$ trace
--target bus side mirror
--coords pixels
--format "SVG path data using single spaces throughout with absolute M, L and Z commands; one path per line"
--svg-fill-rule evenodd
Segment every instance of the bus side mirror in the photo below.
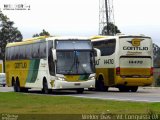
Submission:
M 53 60 L 56 61 L 57 60 L 56 49 L 52 49 Z
M 100 59 L 101 53 L 101 51 L 99 49 L 95 48 L 94 49 L 94 54 L 96 58 L 97 56 L 97 59 Z

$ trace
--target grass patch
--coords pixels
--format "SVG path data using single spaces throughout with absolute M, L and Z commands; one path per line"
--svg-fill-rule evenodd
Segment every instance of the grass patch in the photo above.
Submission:
M 0 93 L 0 113 L 5 113 L 32 114 L 103 114 L 101 113 L 107 114 L 111 113 L 112 114 L 138 114 L 140 113 L 145 114 L 149 112 L 147 111 L 153 111 L 156 113 L 160 113 L 160 103 L 153 103 L 133 102 L 127 102 L 107 100 L 90 99 L 73 97 L 67 96 L 61 96 L 51 95 L 53 96 L 45 95 L 27 94 L 19 93 L 15 93 L 13 92 L 3 93 L 4 92 Z

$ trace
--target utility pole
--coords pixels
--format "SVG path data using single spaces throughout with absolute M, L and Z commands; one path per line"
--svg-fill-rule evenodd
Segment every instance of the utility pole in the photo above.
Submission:
M 113 23 L 113 25 L 115 21 L 114 20 L 114 13 L 113 4 L 113 0 L 99 0 L 99 34 L 102 35 L 103 33 L 102 32 L 104 27 L 108 25 L 109 23 Z M 107 32 L 108 36 L 110 33 L 108 27 L 107 28 L 106 34 Z

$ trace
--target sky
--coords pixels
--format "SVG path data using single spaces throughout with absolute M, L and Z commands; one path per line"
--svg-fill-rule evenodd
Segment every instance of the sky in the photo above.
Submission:
M 52 35 L 65 36 L 67 35 L 72 36 L 92 36 L 98 34 L 99 26 L 99 0 L 13 0 L 0 0 L 0 7 L 3 13 L 9 17 L 11 21 L 14 21 L 14 26 L 18 28 L 21 32 L 24 38 L 30 38 L 36 33 L 40 33 L 44 29 Z M 159 15 L 160 7 L 160 0 L 113 0 L 114 12 L 115 23 L 123 34 L 143 34 L 152 37 L 154 43 L 158 44 L 160 46 L 159 38 L 160 32 L 160 13 Z M 30 10 L 5 10 L 3 6 L 9 4 L 15 7 L 15 5 L 22 4 L 28 8 L 27 6 L 30 6 Z

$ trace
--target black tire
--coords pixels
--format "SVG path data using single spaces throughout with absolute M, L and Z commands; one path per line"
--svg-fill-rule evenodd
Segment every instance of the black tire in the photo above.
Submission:
M 16 92 L 20 92 L 21 91 L 19 82 L 17 81 L 16 80 L 13 84 L 14 91 Z
M 137 92 L 138 88 L 138 86 L 132 86 L 134 87 L 130 87 L 131 92 Z
M 52 91 L 48 89 L 48 84 L 46 80 L 43 81 L 43 86 L 42 93 L 44 94 L 48 94 Z
M 78 90 L 77 88 L 77 93 L 80 94 L 82 94 L 84 92 L 84 88 L 79 88 Z
M 20 87 L 20 91 L 23 92 L 28 92 L 28 88 Z
M 129 88 L 125 86 L 120 86 L 119 89 L 120 92 L 129 92 Z
M 108 91 L 108 87 L 104 85 L 104 80 L 102 76 L 100 76 L 96 82 L 96 89 L 97 91 L 101 91 L 105 92 Z
M 94 91 L 96 89 L 94 88 L 88 88 L 88 91 Z

